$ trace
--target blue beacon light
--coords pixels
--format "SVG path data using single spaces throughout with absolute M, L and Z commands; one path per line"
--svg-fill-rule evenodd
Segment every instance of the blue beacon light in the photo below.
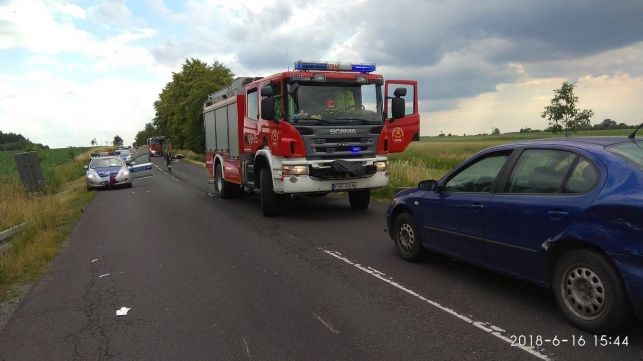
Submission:
M 374 72 L 376 69 L 376 65 L 373 63 L 359 63 L 337 62 L 326 62 L 304 61 L 299 60 L 295 62 L 294 67 L 295 70 L 306 71 L 314 70 L 319 71 L 348 71 L 365 73 Z

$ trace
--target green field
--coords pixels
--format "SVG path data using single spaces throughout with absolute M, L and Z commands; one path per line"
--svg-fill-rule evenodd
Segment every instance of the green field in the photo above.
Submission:
M 478 136 L 422 137 L 421 141 L 412 143 L 405 152 L 389 155 L 389 170 L 391 174 L 389 184 L 386 188 L 375 191 L 375 195 L 379 198 L 391 198 L 399 188 L 415 186 L 420 180 L 431 179 L 438 179 L 458 164 L 479 151 L 492 146 L 528 140 L 558 137 L 550 133 L 510 133 L 493 136 Z M 621 130 L 602 130 L 580 131 L 573 137 L 592 136 L 628 136 L 634 129 L 623 129 Z
M 56 168 L 64 164 L 72 161 L 79 155 L 87 151 L 88 148 L 69 147 L 67 148 L 40 150 L 36 151 L 40 160 L 41 167 L 48 186 L 48 188 L 56 188 L 60 186 L 62 181 L 58 173 L 60 172 L 55 172 Z M 10 179 L 17 179 L 18 175 L 15 160 L 15 154 L 21 151 L 0 151 L 0 187 Z M 78 176 L 82 175 L 84 171 L 80 167 Z

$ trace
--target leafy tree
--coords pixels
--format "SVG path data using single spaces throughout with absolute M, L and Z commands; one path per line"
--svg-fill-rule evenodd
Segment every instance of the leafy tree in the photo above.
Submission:
M 500 131 L 499 128 L 494 128 L 491 134 L 494 135 L 500 135 Z
M 211 65 L 197 59 L 186 59 L 181 71 L 172 75 L 172 80 L 168 82 L 161 92 L 158 99 L 154 102 L 155 116 L 152 123 L 159 134 L 171 138 L 175 148 L 185 148 L 201 153 L 205 147 L 205 136 L 202 117 L 202 106 L 208 95 L 226 86 L 231 82 L 233 74 L 229 68 L 216 61 Z M 144 144 L 137 138 L 136 143 Z
M 116 146 L 120 146 L 124 143 L 123 142 L 122 138 L 118 135 L 116 135 L 113 140 L 113 145 Z
M 616 121 L 615 121 L 611 119 L 605 119 L 599 124 L 606 129 L 615 128 L 617 125 Z
M 550 127 L 553 133 L 559 133 L 565 130 L 566 137 L 569 131 L 574 132 L 578 129 L 587 127 L 590 123 L 590 119 L 593 115 L 593 111 L 587 109 L 581 110 L 577 109 L 577 104 L 579 100 L 578 96 L 574 95 L 573 91 L 575 87 L 575 83 L 565 81 L 559 89 L 554 89 L 554 96 L 551 101 L 550 105 L 545 107 L 541 117 L 549 120 Z
M 150 121 L 146 123 L 144 129 L 138 132 L 135 138 L 135 144 L 140 145 L 142 145 L 147 144 L 147 140 L 151 137 L 158 135 L 159 135 L 157 130 Z
M 93 147 L 94 146 L 98 144 L 97 140 L 95 139 L 97 138 L 93 138 L 90 143 Z
M 9 132 L 10 133 L 4 133 L 0 130 L 0 151 L 5 150 L 25 150 L 32 149 L 36 150 L 41 149 L 49 149 L 48 146 L 37 143 L 33 143 L 22 135 Z

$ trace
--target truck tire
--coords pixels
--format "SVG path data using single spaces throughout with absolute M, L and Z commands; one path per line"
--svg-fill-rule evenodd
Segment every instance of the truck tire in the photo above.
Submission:
M 351 191 L 349 193 L 349 199 L 350 205 L 353 210 L 364 210 L 368 208 L 370 201 L 370 189 L 365 189 L 367 190 L 363 190 Z
M 214 184 L 215 192 L 216 196 L 220 199 L 227 199 L 235 197 L 240 194 L 240 189 L 237 189 L 237 185 L 226 181 L 223 177 L 222 164 L 218 163 L 215 170 L 215 177 Z
M 265 167 L 260 170 L 260 193 L 262 212 L 264 216 L 269 217 L 280 215 L 283 212 L 285 197 L 275 194 L 273 190 L 273 181 L 270 169 Z
M 586 249 L 578 249 L 567 252 L 560 257 L 555 266 L 552 279 L 552 287 L 555 299 L 561 311 L 576 327 L 594 333 L 609 333 L 614 332 L 626 326 L 632 319 L 631 305 L 619 274 L 608 260 L 599 253 Z

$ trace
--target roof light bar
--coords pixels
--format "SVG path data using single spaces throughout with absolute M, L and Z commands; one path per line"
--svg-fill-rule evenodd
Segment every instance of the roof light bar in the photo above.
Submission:
M 333 62 L 326 62 L 304 61 L 300 60 L 295 62 L 294 66 L 295 70 L 306 71 L 314 70 L 321 71 L 341 71 L 358 72 L 365 73 L 374 72 L 376 69 L 376 65 L 373 63 L 370 64 L 366 63 Z

